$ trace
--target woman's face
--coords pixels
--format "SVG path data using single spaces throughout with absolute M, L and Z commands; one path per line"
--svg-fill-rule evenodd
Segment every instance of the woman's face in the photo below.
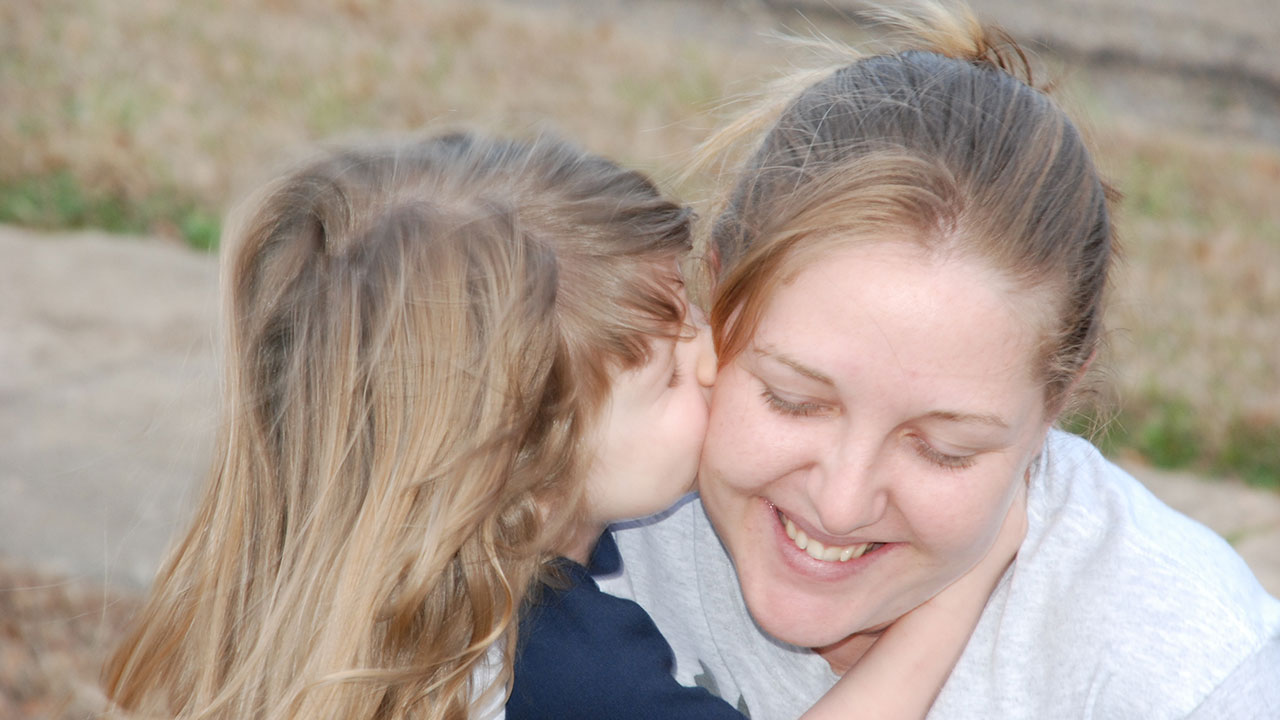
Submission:
M 699 476 L 704 505 L 734 562 L 748 606 L 757 622 L 769 633 L 792 644 L 820 649 L 837 668 L 856 660 L 867 645 L 854 635 L 880 629 L 930 598 L 976 564 L 992 544 L 1029 465 L 1042 445 L 1049 423 L 1031 365 L 1036 343 L 1035 298 L 1012 290 L 997 274 L 979 263 L 958 258 L 932 259 L 907 242 L 889 240 L 842 250 L 806 269 L 774 295 L 748 348 L 719 371 Z

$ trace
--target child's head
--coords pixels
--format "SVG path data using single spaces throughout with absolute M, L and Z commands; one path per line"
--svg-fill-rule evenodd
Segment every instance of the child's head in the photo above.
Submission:
M 663 510 L 689 489 L 696 475 L 708 416 L 708 396 L 717 370 L 709 332 L 704 329 L 700 311 L 691 307 L 692 317 L 680 337 L 656 337 L 651 340 L 651 353 L 648 362 L 613 374 L 606 410 L 591 432 L 592 460 L 587 474 L 588 510 L 579 540 L 562 551 L 583 561 L 585 553 L 607 523 L 646 515 Z
M 173 713 L 216 705 L 219 716 L 399 716 L 464 717 L 472 671 L 495 640 L 509 639 L 522 598 L 548 558 L 574 540 L 584 522 L 650 509 L 596 489 L 633 458 L 682 457 L 653 469 L 688 468 L 682 486 L 662 492 L 668 501 L 691 481 L 707 412 L 694 376 L 700 362 L 687 350 L 686 307 L 677 262 L 689 248 L 690 212 L 664 199 L 645 177 L 551 139 L 517 142 L 455 134 L 417 142 L 331 152 L 274 182 L 259 194 L 228 244 L 223 280 L 228 324 L 226 405 L 219 459 L 192 529 L 160 576 L 140 627 L 106 671 L 109 690 L 123 708 Z M 691 416 L 683 436 L 662 435 L 656 425 Z M 646 432 L 666 444 L 637 448 L 635 437 Z

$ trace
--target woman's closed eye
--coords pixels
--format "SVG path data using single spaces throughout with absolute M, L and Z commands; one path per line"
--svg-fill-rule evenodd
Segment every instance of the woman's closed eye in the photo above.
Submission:
M 766 385 L 762 388 L 761 396 L 767 406 L 776 412 L 789 417 L 812 417 L 830 414 L 832 408 L 829 404 L 807 400 L 790 400 L 783 397 Z
M 961 470 L 971 467 L 976 461 L 976 457 L 972 455 L 954 455 L 941 452 L 928 443 L 925 439 L 912 434 L 911 439 L 917 453 L 925 460 L 941 468 L 949 470 Z

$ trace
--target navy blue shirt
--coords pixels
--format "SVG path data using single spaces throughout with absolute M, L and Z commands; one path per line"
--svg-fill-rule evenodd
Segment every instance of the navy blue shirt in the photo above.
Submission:
M 512 692 L 505 709 L 506 720 L 589 718 L 593 720 L 667 720 L 684 718 L 742 720 L 745 716 L 703 688 L 682 686 L 673 678 L 674 653 L 646 612 L 637 603 L 601 592 L 592 576 L 616 573 L 622 561 L 612 535 L 606 531 L 599 540 L 586 567 L 562 557 L 559 563 L 571 585 L 564 589 L 545 587 L 536 602 L 527 607 L 521 626 Z

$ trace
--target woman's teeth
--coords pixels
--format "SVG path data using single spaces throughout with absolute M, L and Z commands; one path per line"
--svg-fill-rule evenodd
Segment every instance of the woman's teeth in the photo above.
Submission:
M 805 532 L 797 527 L 791 520 L 781 513 L 779 514 L 783 521 L 786 533 L 792 540 L 798 548 L 804 551 L 811 557 L 818 560 L 829 562 L 845 562 L 860 557 L 870 550 L 881 546 L 881 543 L 865 543 L 849 546 L 826 546 L 817 540 L 809 538 Z

